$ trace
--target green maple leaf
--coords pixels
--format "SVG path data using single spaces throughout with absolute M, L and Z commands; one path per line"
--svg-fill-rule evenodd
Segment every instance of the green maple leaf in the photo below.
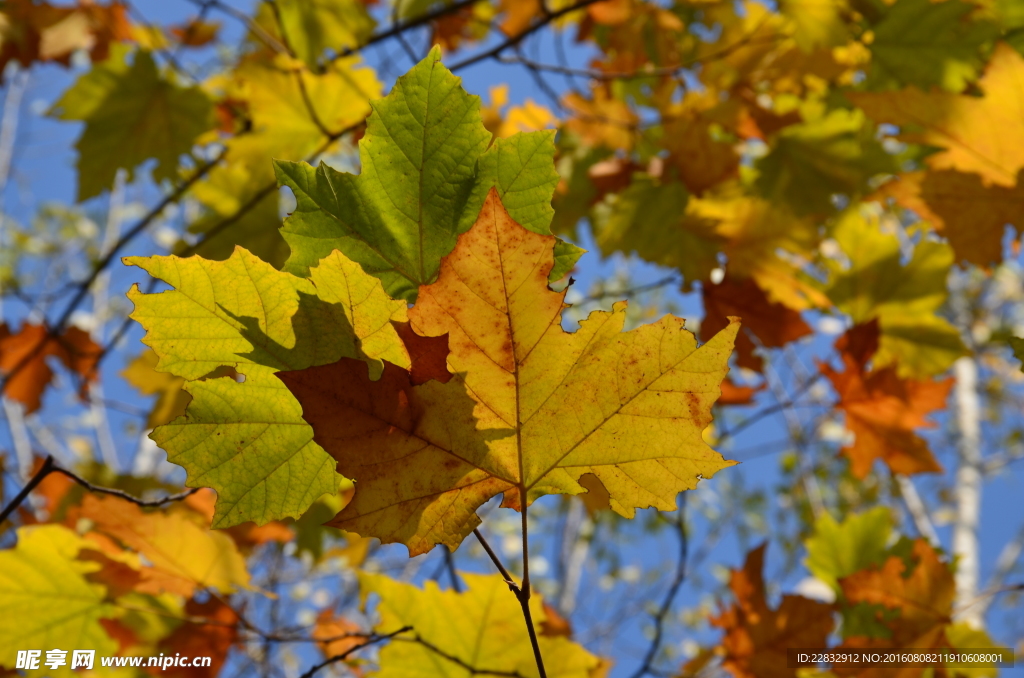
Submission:
M 844 194 L 852 198 L 864 193 L 868 179 L 877 174 L 897 171 L 895 162 L 874 138 L 873 128 L 861 111 L 838 109 L 806 122 L 789 126 L 780 132 L 771 152 L 755 164 L 760 173 L 755 185 L 764 197 L 787 202 L 798 215 L 832 211 L 831 198 L 833 194 Z
M 888 507 L 876 507 L 862 513 L 848 516 L 840 523 L 827 513 L 822 514 L 815 522 L 813 535 L 806 541 L 807 553 L 806 565 L 809 571 L 836 591 L 840 590 L 838 580 L 853 573 L 871 566 L 881 564 L 888 553 L 888 543 L 892 530 L 892 519 Z
M 994 25 L 984 21 L 964 21 L 966 15 L 976 9 L 974 5 L 958 0 L 936 3 L 929 0 L 900 0 L 891 6 L 882 20 L 873 29 L 873 39 L 869 46 L 872 54 L 872 68 L 868 86 L 877 89 L 892 84 L 916 85 L 925 89 L 935 86 L 957 93 L 976 78 L 983 61 L 981 54 L 982 47 L 998 34 Z
M 482 122 L 479 97 L 466 94 L 457 78 L 439 62 L 440 52 L 437 48 L 399 80 L 388 96 L 373 103 L 365 137 L 360 141 L 361 175 L 339 172 L 323 163 L 316 169 L 305 163 L 276 161 L 278 182 L 291 188 L 297 197 L 296 211 L 287 219 L 281 233 L 293 251 L 284 269 L 300 275 L 336 248 L 380 279 L 390 296 L 414 301 L 418 285 L 428 284 L 436 277 L 441 257 L 453 250 L 457 236 L 473 224 L 491 185 L 498 187 L 499 195 L 510 203 L 509 211 L 532 231 L 548 235 L 553 212 L 549 204 L 559 177 L 553 167 L 553 132 L 522 134 L 493 142 Z M 558 251 L 559 263 L 551 277 L 564 275 L 583 251 L 563 243 Z
M 173 256 L 135 257 L 124 260 L 171 284 L 173 291 L 144 295 L 135 286 L 128 295 L 136 307 L 131 316 L 148 330 L 144 340 L 160 358 L 155 368 L 186 379 L 185 390 L 193 397 L 184 416 L 154 430 L 151 438 L 168 453 L 169 460 L 186 468 L 190 486 L 210 486 L 219 492 L 214 527 L 225 527 L 250 520 L 260 524 L 287 516 L 298 517 L 320 496 L 336 492 L 343 478 L 335 472 L 335 462 L 315 441 L 298 402 L 273 374 L 277 371 L 330 363 L 342 357 L 370 358 L 372 371 L 380 372 L 382 359 L 409 365 L 409 356 L 390 322 L 406 320 L 406 303 L 387 298 L 378 282 L 338 252 L 323 260 L 306 279 L 279 271 L 239 247 L 223 262 Z M 228 366 L 243 376 L 241 381 L 231 377 L 203 378 Z
M 859 324 L 878 317 L 881 332 L 879 349 L 873 361 L 877 368 L 896 363 L 900 376 L 921 378 L 942 373 L 965 351 L 959 332 L 948 320 L 937 314 L 948 295 L 946 280 L 954 259 L 952 248 L 948 244 L 927 240 L 918 243 L 909 261 L 903 266 L 898 237 L 883 232 L 877 220 L 866 218 L 855 209 L 846 212 L 835 227 L 834 236 L 851 263 L 846 271 L 833 264 L 832 284 L 826 293 L 836 306 Z
M 78 200 L 82 201 L 98 195 L 113 184 L 118 169 L 126 169 L 130 180 L 135 168 L 149 159 L 157 159 L 152 175 L 155 182 L 177 178 L 179 156 L 189 152 L 196 138 L 212 126 L 212 107 L 209 97 L 198 87 L 180 87 L 166 74 L 160 73 L 150 53 L 142 50 L 136 52 L 132 63 L 128 64 L 128 47 L 116 44 L 108 60 L 98 64 L 80 78 L 54 105 L 49 113 L 59 119 L 85 122 L 85 128 L 75 145 L 78 155 Z

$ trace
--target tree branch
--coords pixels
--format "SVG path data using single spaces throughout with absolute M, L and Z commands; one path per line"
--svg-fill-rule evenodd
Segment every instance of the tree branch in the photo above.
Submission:
M 513 593 L 521 607 L 536 661 L 540 678 L 546 678 L 546 673 L 529 605 L 530 593 L 528 574 L 528 551 L 526 545 L 528 537 L 526 519 L 526 493 L 522 491 L 522 499 L 524 503 L 522 514 L 522 529 L 524 548 L 524 575 L 522 588 L 514 580 L 478 529 L 474 529 L 474 534 L 483 547 L 485 551 L 500 572 L 505 582 Z
M 655 631 L 641 666 L 632 674 L 631 678 L 640 678 L 651 671 L 653 662 L 661 646 L 663 638 L 665 620 L 680 589 L 686 577 L 688 552 L 688 537 L 685 520 L 685 493 L 679 493 L 679 507 L 674 523 L 679 541 L 679 551 L 676 569 L 672 582 L 658 611 L 654 617 Z
M 449 69 L 453 72 L 484 60 L 496 57 L 506 50 L 516 45 L 529 36 L 561 17 L 586 7 L 599 0 L 581 0 L 573 4 L 548 14 L 515 36 L 511 36 L 494 47 L 459 62 Z
M 200 488 L 192 488 L 185 491 L 155 500 L 143 500 L 116 488 L 109 488 L 95 485 L 82 478 L 70 470 L 57 466 L 51 454 L 45 458 L 42 466 L 22 489 L 0 513 L 0 524 L 3 524 L 10 515 L 46 477 L 52 473 L 58 473 L 67 477 L 91 492 L 116 496 L 144 508 L 158 507 L 168 503 L 182 500 L 199 491 Z
M 88 295 L 91 287 L 98 277 L 116 257 L 119 251 L 152 224 L 169 205 L 176 202 L 198 181 L 209 173 L 225 155 L 227 149 L 224 149 L 213 159 L 205 163 L 194 172 L 192 176 L 171 192 L 116 241 L 112 247 L 94 264 L 89 275 L 83 280 L 75 285 L 76 292 L 59 318 L 50 328 L 42 340 L 5 374 L 0 382 L 0 392 L 4 391 L 10 379 L 17 375 L 32 361 L 36 359 L 48 342 L 59 338 L 73 314 Z
M 342 653 L 331 657 L 312 667 L 300 676 L 300 678 L 311 678 L 319 670 L 339 661 L 342 661 L 355 652 L 366 647 L 376 644 L 395 637 L 402 633 L 412 630 L 412 626 L 406 626 L 387 634 L 371 636 L 364 642 L 348 649 Z
M 396 638 L 396 640 L 404 642 L 413 642 L 422 646 L 441 657 L 456 664 L 473 675 L 484 675 L 503 676 L 509 678 L 526 678 L 517 671 L 503 671 L 483 669 L 476 668 L 463 660 L 442 650 L 436 646 L 422 638 L 418 634 L 412 638 Z

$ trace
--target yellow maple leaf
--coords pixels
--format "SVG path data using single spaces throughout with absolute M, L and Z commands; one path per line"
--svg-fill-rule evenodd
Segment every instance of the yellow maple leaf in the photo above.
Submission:
M 593 312 L 574 334 L 561 329 L 564 293 L 552 292 L 547 284 L 555 238 L 528 232 L 511 219 L 492 190 L 473 228 L 461 236 L 453 253 L 443 260 L 438 281 L 422 287 L 408 318 L 417 333 L 426 336 L 448 335 L 450 380 L 413 385 L 408 372 L 387 363 L 380 381 L 370 382 L 364 363 L 344 359 L 334 364 L 278 374 L 302 404 L 316 441 L 338 460 L 338 471 L 357 481 L 354 499 L 331 524 L 359 534 L 406 544 L 414 556 L 442 542 L 454 549 L 480 521 L 473 511 L 491 497 L 504 492 L 504 505 L 518 509 L 545 493 L 583 493 L 580 477 L 590 473 L 609 491 L 611 509 L 630 518 L 637 507 L 675 508 L 675 495 L 730 464 L 702 440 L 701 433 L 711 422 L 710 407 L 718 397 L 739 323 L 735 321 L 700 348 L 681 320 L 672 316 L 625 333 L 626 302 L 616 303 L 611 312 Z
M 226 593 L 249 586 L 249 576 L 244 559 L 229 536 L 225 533 L 212 531 L 188 514 L 178 511 L 145 512 L 135 504 L 113 497 L 98 498 L 88 494 L 83 500 L 79 515 L 92 521 L 95 529 L 115 539 L 144 556 L 158 573 L 162 588 L 188 596 L 198 587 L 208 587 Z
M 468 589 L 461 593 L 440 590 L 435 582 L 427 581 L 422 589 L 386 576 L 359 572 L 360 586 L 364 602 L 371 593 L 379 596 L 377 634 L 390 633 L 408 625 L 413 628 L 406 636 L 399 635 L 381 651 L 376 678 L 407 678 L 414 675 L 450 678 L 466 678 L 473 674 L 466 666 L 472 667 L 479 674 L 519 675 L 523 678 L 536 678 L 538 672 L 518 601 L 509 593 L 507 584 L 497 575 L 460 573 Z M 531 613 L 538 631 L 538 642 L 549 678 L 590 678 L 600 660 L 566 637 L 545 635 L 541 631 L 548 618 L 540 597 L 535 595 L 530 600 Z
M 978 84 L 985 96 L 980 97 L 937 91 L 925 92 L 913 87 L 896 92 L 864 92 L 847 94 L 848 98 L 876 121 L 899 125 L 904 128 L 899 138 L 909 142 L 939 147 L 944 150 L 929 156 L 926 161 L 932 169 L 950 169 L 979 174 L 985 183 L 1011 187 L 1016 184 L 1018 172 L 1024 168 L 1024 57 L 1010 46 L 1000 43 L 996 48 L 987 69 Z

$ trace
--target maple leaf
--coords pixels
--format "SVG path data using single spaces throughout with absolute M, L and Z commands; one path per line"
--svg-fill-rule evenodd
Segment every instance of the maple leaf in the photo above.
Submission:
M 116 539 L 125 546 L 143 555 L 155 571 L 158 588 L 175 592 L 188 597 L 198 588 L 208 587 L 226 594 L 241 588 L 248 588 L 249 576 L 244 560 L 230 537 L 222 532 L 211 531 L 181 512 L 145 512 L 136 505 L 115 497 L 98 498 L 92 495 L 86 495 L 77 514 L 92 521 L 96 530 Z M 143 580 L 149 579 L 148 572 L 144 571 Z
M 132 27 L 128 20 L 126 5 L 116 2 L 104 6 L 83 1 L 72 7 L 62 7 L 30 0 L 7 0 L 0 13 L 0 74 L 9 61 L 15 60 L 27 68 L 35 62 L 56 62 L 68 66 L 74 53 L 80 49 L 88 50 L 93 62 L 107 59 L 113 42 L 132 40 Z
M 157 395 L 157 399 L 147 417 L 146 427 L 151 429 L 167 423 L 184 414 L 191 397 L 183 389 L 185 379 L 155 369 L 159 359 L 156 353 L 148 349 L 138 356 L 121 372 L 121 376 L 141 393 L 147 396 Z
M 319 648 L 324 657 L 328 658 L 340 655 L 363 643 L 367 637 L 359 625 L 343 617 L 337 615 L 330 609 L 324 609 L 317 615 L 316 622 L 310 634 L 312 639 L 316 640 Z
M 376 22 L 369 13 L 365 4 L 359 0 L 276 0 L 275 15 L 281 22 L 277 26 L 298 58 L 310 68 L 315 68 L 327 49 L 339 51 L 365 43 L 376 26 Z
M 945 632 L 951 620 L 955 589 L 953 574 L 949 567 L 939 560 L 937 552 L 923 538 L 913 542 L 912 553 L 913 564 L 911 569 L 906 561 L 897 555 L 891 556 L 879 567 L 874 567 L 851 574 L 839 582 L 846 600 L 851 604 L 863 603 L 881 606 L 897 614 L 876 614 L 877 621 L 892 633 L 889 638 L 853 636 L 844 641 L 842 648 L 891 649 L 912 649 L 925 650 L 951 647 Z M 876 667 L 856 671 L 861 678 L 878 678 L 903 675 L 899 667 Z M 837 673 L 844 673 L 841 667 L 836 667 Z
M 409 368 L 409 356 L 391 321 L 407 320 L 406 304 L 388 299 L 377 280 L 337 252 L 312 269 L 308 279 L 281 272 L 239 248 L 224 263 L 176 256 L 125 259 L 175 287 L 174 291 L 145 295 L 134 287 L 128 296 L 136 306 L 132 316 L 148 330 L 144 340 L 160 357 L 155 369 L 186 379 L 185 391 L 193 397 L 184 417 L 154 430 L 152 440 L 168 451 L 168 459 L 187 468 L 191 486 L 210 486 L 219 492 L 215 527 L 225 527 L 251 520 L 260 524 L 287 516 L 298 517 L 321 495 L 337 493 L 341 479 L 333 470 L 333 460 L 312 440 L 313 432 L 302 419 L 300 405 L 273 375 L 274 371 L 335 361 L 343 356 L 386 360 Z M 234 368 L 244 381 L 229 377 L 203 379 L 223 366 Z
M 858 209 L 845 212 L 832 233 L 851 264 L 846 269 L 831 261 L 832 278 L 827 294 L 838 309 L 850 315 L 855 323 L 865 323 L 877 317 L 881 333 L 880 341 L 874 363 L 875 368 L 895 366 L 899 376 L 920 378 L 945 372 L 955 360 L 966 352 L 957 329 L 938 312 L 948 296 L 946 282 L 953 259 L 952 249 L 947 244 L 923 239 L 915 245 L 912 255 L 904 266 L 899 241 L 875 216 L 867 217 Z
M 195 184 L 191 193 L 208 209 L 208 213 L 190 225 L 190 232 L 205 235 L 193 252 L 208 258 L 222 260 L 230 256 L 235 246 L 240 245 L 278 267 L 287 259 L 289 251 L 280 232 L 281 223 L 278 193 L 257 197 L 276 178 L 272 159 L 298 161 L 322 149 L 326 137 L 317 120 L 328 130 L 337 132 L 358 125 L 370 111 L 370 100 L 380 96 L 382 86 L 372 69 L 364 67 L 356 57 L 333 60 L 322 74 L 282 67 L 253 60 L 244 62 L 228 76 L 220 76 L 209 83 L 233 106 L 242 107 L 251 119 L 251 130 L 227 139 L 225 162 L 212 169 L 207 178 Z M 242 208 L 254 200 L 259 200 L 248 213 Z M 231 228 L 222 228 L 226 220 L 231 220 Z M 315 115 L 315 119 L 306 104 L 307 97 Z
M 159 643 L 160 649 L 169 656 L 173 654 L 194 657 L 207 657 L 211 659 L 210 665 L 201 667 L 181 666 L 161 667 L 161 674 L 186 678 L 214 678 L 218 676 L 230 650 L 238 638 L 238 615 L 232 608 L 216 597 L 211 597 L 206 602 L 200 603 L 193 599 L 186 602 L 183 612 L 186 617 L 182 624 Z M 195 619 L 204 620 L 206 623 L 195 623 Z
M 818 579 L 839 592 L 839 580 L 858 571 L 882 563 L 889 552 L 888 545 L 893 526 L 891 511 L 888 507 L 878 506 L 857 514 L 847 515 L 840 524 L 827 512 L 823 512 L 814 522 L 814 532 L 806 541 L 807 557 L 805 563 L 809 571 Z
M 129 181 L 136 166 L 152 158 L 158 160 L 152 175 L 155 181 L 172 180 L 178 177 L 178 157 L 190 151 L 197 137 L 212 126 L 212 106 L 208 96 L 197 86 L 181 87 L 166 74 L 160 73 L 151 54 L 143 50 L 136 51 L 130 65 L 128 47 L 116 46 L 108 59 L 84 74 L 53 106 L 49 114 L 61 120 L 84 121 L 86 125 L 75 146 L 78 152 L 78 200 L 82 201 L 97 195 L 113 184 L 118 169 L 126 169 Z
M 433 676 L 447 678 L 467 678 L 472 674 L 465 666 L 475 668 L 477 674 L 500 673 L 535 678 L 539 675 L 518 602 L 508 591 L 508 585 L 498 576 L 467 573 L 459 573 L 467 588 L 463 593 L 440 590 L 434 581 L 426 581 L 423 588 L 399 582 L 386 576 L 359 572 L 361 594 L 364 603 L 372 593 L 380 597 L 376 609 L 381 621 L 374 630 L 379 634 L 390 633 L 408 625 L 412 627 L 416 639 L 399 636 L 381 650 L 376 678 L 405 678 L 415 676 Z M 547 619 L 540 596 L 533 595 L 530 600 L 531 613 L 539 635 L 538 641 L 548 676 L 563 678 L 591 678 L 591 671 L 599 665 L 599 659 L 564 636 L 547 636 L 539 633 Z M 432 650 L 436 647 L 461 662 L 457 663 Z
M 626 103 L 610 95 L 605 87 L 595 87 L 590 100 L 575 92 L 571 92 L 563 98 L 563 104 L 571 114 L 565 125 L 567 129 L 578 135 L 590 145 L 603 145 L 610 149 L 628 151 L 632 150 L 634 143 L 634 131 L 639 121 L 636 113 L 629 108 Z
M 944 149 L 927 157 L 926 162 L 932 168 L 938 170 L 948 169 L 979 174 L 986 185 L 995 184 L 1010 187 L 1015 186 L 1018 172 L 1024 168 L 1024 143 L 1018 143 L 1024 136 L 1024 57 L 1008 45 L 1001 43 L 996 46 L 988 66 L 978 85 L 985 96 L 979 97 L 937 91 L 925 92 L 913 87 L 896 92 L 868 92 L 848 93 L 847 97 L 876 121 L 898 125 L 903 128 L 898 138 L 913 143 L 926 144 Z
M 718 283 L 704 282 L 702 288 L 705 317 L 701 323 L 700 332 L 702 338 L 707 340 L 729 325 L 731 315 L 744 318 L 744 327 L 757 337 L 764 347 L 781 347 L 811 333 L 811 329 L 802 318 L 800 313 L 780 303 L 771 301 L 753 279 L 736 280 L 727 275 Z M 751 338 L 745 334 L 740 334 L 736 341 L 737 365 L 760 372 L 763 366 L 762 358 L 754 354 L 755 346 Z
M 787 667 L 787 649 L 795 647 L 826 647 L 826 641 L 833 627 L 832 606 L 800 596 L 784 595 L 778 608 L 773 610 L 768 605 L 762 571 L 766 543 L 747 554 L 743 568 L 732 572 L 729 585 L 737 601 L 710 621 L 713 625 L 726 630 L 721 645 L 726 655 L 722 665 L 737 678 L 796 678 L 796 669 Z
M 15 334 L 11 333 L 5 324 L 0 323 L 0 372 L 8 373 L 18 369 L 8 380 L 3 392 L 6 396 L 23 404 L 27 415 L 40 409 L 42 394 L 53 378 L 53 373 L 47 362 L 48 358 L 54 357 L 85 380 L 83 390 L 96 378 L 95 367 L 102 349 L 92 340 L 87 332 L 75 327 L 70 327 L 58 336 L 52 337 L 45 326 L 27 323 Z
M 281 230 L 292 251 L 285 270 L 300 274 L 337 248 L 381 280 L 390 296 L 414 301 L 417 286 L 434 280 L 440 258 L 452 250 L 457 236 L 471 226 L 488 190 L 496 184 L 502 196 L 510 196 L 510 210 L 530 229 L 545 234 L 549 233 L 551 196 L 558 179 L 553 167 L 553 132 L 520 135 L 487 148 L 492 136 L 482 123 L 479 97 L 468 95 L 461 87 L 461 81 L 441 65 L 438 47 L 400 79 L 387 97 L 373 103 L 365 135 L 359 143 L 362 172 L 358 176 L 340 172 L 322 163 L 316 169 L 305 163 L 275 162 L 278 181 L 294 191 L 298 205 Z M 579 248 L 563 244 L 562 255 L 583 253 Z
M 76 560 L 77 553 L 89 543 L 66 527 L 57 524 L 19 528 L 17 546 L 0 552 L 0 636 L 5 640 L 0 646 L 0 667 L 15 668 L 18 649 L 35 648 L 93 648 L 101 655 L 112 655 L 118 647 L 99 622 L 103 618 L 113 616 L 115 611 L 106 601 L 105 586 L 87 581 L 86 576 L 101 567 L 96 562 Z M 50 674 L 54 676 L 78 676 L 65 665 Z
M 836 341 L 836 348 L 841 354 L 845 370 L 840 373 L 827 364 L 820 364 L 821 371 L 832 383 L 840 397 L 837 407 L 846 413 L 847 427 L 855 436 L 855 442 L 842 450 L 850 459 L 852 473 L 859 478 L 865 478 L 875 459 L 882 459 L 893 473 L 910 474 L 929 472 L 941 472 L 942 468 L 934 458 L 925 441 L 914 433 L 915 428 L 935 426 L 925 418 L 932 411 L 943 409 L 954 379 L 920 381 L 900 378 L 894 367 L 866 369 L 866 359 L 874 352 L 871 348 L 857 350 L 855 339 L 865 330 L 877 338 L 877 322 L 873 321 L 866 327 L 854 327 Z
M 615 251 L 635 252 L 646 260 L 678 269 L 683 275 L 687 286 L 698 280 L 706 280 L 719 264 L 716 256 L 724 241 L 716 234 L 713 222 L 688 217 L 684 212 L 689 198 L 686 186 L 676 181 L 655 178 L 647 174 L 636 173 L 627 187 L 618 194 L 607 212 L 595 214 L 592 221 L 597 242 L 604 256 L 611 256 Z
M 460 238 L 454 252 L 442 261 L 438 282 L 422 287 L 409 317 L 415 332 L 427 336 L 449 335 L 451 381 L 413 386 L 406 371 L 387 363 L 380 381 L 370 382 L 364 365 L 351 360 L 278 375 L 303 405 L 303 416 L 313 427 L 315 439 L 338 460 L 339 471 L 357 482 L 354 498 L 331 524 L 363 535 L 406 544 L 413 556 L 443 542 L 453 550 L 480 521 L 473 511 L 495 494 L 505 493 L 504 505 L 520 509 L 544 493 L 582 493 L 579 477 L 592 473 L 609 492 L 614 511 L 631 518 L 636 507 L 674 508 L 675 495 L 730 464 L 705 444 L 700 433 L 711 422 L 710 407 L 718 395 L 738 325 L 736 321 L 700 348 L 678 318 L 670 317 L 623 334 L 626 304 L 619 301 L 610 312 L 593 312 L 576 333 L 566 333 L 560 326 L 564 295 L 547 288 L 555 238 L 526 231 L 512 220 L 492 190 L 474 227 Z
M 872 38 L 869 47 L 872 57 L 867 88 L 875 90 L 893 82 L 927 88 L 934 86 L 958 93 L 974 80 L 983 60 L 980 51 L 999 33 L 995 25 L 982 20 L 966 21 L 966 16 L 977 8 L 972 4 L 955 0 L 937 5 L 929 0 L 899 0 L 889 7 L 881 21 L 872 27 Z
M 755 165 L 759 172 L 755 185 L 761 194 L 768 199 L 785 201 L 797 215 L 832 212 L 832 195 L 841 194 L 854 199 L 866 191 L 868 179 L 878 174 L 896 172 L 896 164 L 875 139 L 874 126 L 869 123 L 862 111 L 837 109 L 819 117 L 788 126 L 778 133 L 770 152 Z
M 189 47 L 202 47 L 216 40 L 221 27 L 220 22 L 203 20 L 196 18 L 180 25 L 169 27 L 169 31 L 181 45 Z
M 713 131 L 734 127 L 738 109 L 735 101 L 723 102 L 711 91 L 700 94 L 687 92 L 681 103 L 662 112 L 666 121 L 664 127 L 664 146 L 670 153 L 665 163 L 678 171 L 680 179 L 691 192 L 698 195 L 728 179 L 737 176 L 740 160 L 734 146 L 725 135 Z
M 994 185 L 986 186 L 978 175 L 949 170 L 906 173 L 881 189 L 881 193 L 892 196 L 900 205 L 917 213 L 920 217 L 929 221 L 949 240 L 957 259 L 984 267 L 1003 261 L 1003 241 L 1006 225 L 1012 224 L 1018 237 L 1024 227 L 1024 183 L 1019 182 L 1012 187 Z

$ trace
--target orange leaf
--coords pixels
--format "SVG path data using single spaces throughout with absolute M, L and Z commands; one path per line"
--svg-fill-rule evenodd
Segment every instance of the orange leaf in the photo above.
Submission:
M 326 609 L 319 613 L 314 627 L 311 633 L 311 637 L 316 640 L 319 648 L 326 658 L 337 656 L 364 642 L 366 638 L 359 625 L 343 617 L 336 616 L 332 610 Z
M 213 658 L 209 667 L 174 667 L 153 671 L 154 675 L 165 676 L 179 676 L 183 678 L 215 678 L 223 665 L 229 651 L 237 639 L 239 618 L 235 611 L 215 597 L 211 597 L 206 603 L 200 603 L 190 599 L 186 604 L 184 611 L 190 620 L 186 621 L 161 643 L 164 653 L 172 656 L 179 653 L 183 656 Z M 196 618 L 205 619 L 209 623 L 199 623 Z
M 756 387 L 750 386 L 740 386 L 736 384 L 728 378 L 721 383 L 722 395 L 717 402 L 718 405 L 728 405 L 739 406 L 752 404 L 754 395 L 765 388 L 765 384 L 763 383 Z
M 893 473 L 910 474 L 930 472 L 941 472 L 942 468 L 932 455 L 925 441 L 913 432 L 915 428 L 935 426 L 925 418 L 928 414 L 945 406 L 946 399 L 953 382 L 952 378 L 936 381 L 899 378 L 895 366 L 868 371 L 865 364 L 878 347 L 878 332 L 877 319 L 869 323 L 852 328 L 835 343 L 846 369 L 841 373 L 826 364 L 819 364 L 822 373 L 829 378 L 840 397 L 837 407 L 846 412 L 848 429 L 855 435 L 855 442 L 841 451 L 851 460 L 851 472 L 859 478 L 865 478 L 875 459 L 882 459 Z
M 107 59 L 111 42 L 131 40 L 132 34 L 125 6 L 119 2 L 104 6 L 82 0 L 77 6 L 59 7 L 44 3 L 35 3 L 31 0 L 8 0 L 0 13 L 0 73 L 9 61 L 15 60 L 27 68 L 34 62 L 54 62 L 69 65 L 72 54 L 79 49 L 88 50 L 94 62 Z
M 900 556 L 892 556 L 879 568 L 875 567 L 855 573 L 839 580 L 846 600 L 851 604 L 864 603 L 882 606 L 898 614 L 877 614 L 877 621 L 891 630 L 891 638 L 849 637 L 842 647 L 881 649 L 935 649 L 951 646 L 944 632 L 951 619 L 955 590 L 954 577 L 949 567 L 939 560 L 937 552 L 923 538 L 914 542 L 912 554 L 916 564 L 908 575 L 905 561 Z M 920 675 L 921 669 L 903 672 L 898 668 L 867 669 L 858 673 L 861 678 Z
M 82 329 L 71 327 L 58 337 L 51 337 L 45 326 L 26 323 L 17 334 L 11 334 L 5 323 L 0 325 L 0 372 L 9 373 L 18 369 L 9 379 L 4 390 L 5 395 L 24 404 L 27 414 L 39 410 L 42 394 L 53 378 L 53 373 L 47 362 L 47 358 L 56 357 L 67 367 L 85 379 L 87 383 L 96 380 L 95 370 L 101 350 Z
M 811 333 L 811 329 L 803 320 L 800 313 L 778 302 L 770 301 L 765 293 L 752 278 L 738 280 L 727 276 L 718 284 L 703 282 L 703 297 L 705 317 L 701 324 L 700 333 L 702 339 L 706 340 L 728 325 L 730 315 L 742 318 L 744 328 L 756 336 L 765 347 L 778 347 Z M 755 344 L 748 335 L 744 331 L 738 335 L 736 343 L 737 365 L 760 372 L 764 360 L 754 354 Z
M 720 647 L 726 652 L 723 664 L 736 678 L 795 678 L 797 669 L 787 667 L 787 649 L 825 647 L 827 638 L 833 627 L 832 606 L 799 596 L 785 594 L 779 607 L 773 610 L 768 606 L 762 572 L 766 543 L 748 553 L 743 569 L 733 571 L 729 585 L 737 601 L 710 622 L 726 631 Z
M 178 41 L 182 45 L 190 47 L 202 47 L 216 40 L 219 30 L 221 26 L 220 22 L 214 22 L 197 20 L 193 20 L 179 26 L 173 26 L 169 28 L 170 32 Z

